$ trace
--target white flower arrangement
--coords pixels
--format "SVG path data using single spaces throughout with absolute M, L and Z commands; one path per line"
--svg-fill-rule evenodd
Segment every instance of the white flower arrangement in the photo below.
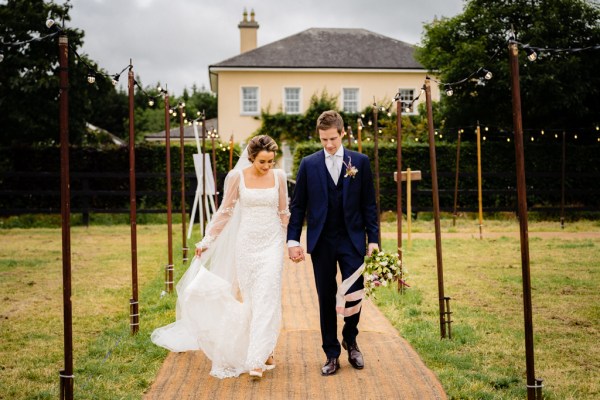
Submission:
M 363 272 L 364 280 L 365 294 L 368 296 L 374 295 L 373 290 L 378 287 L 391 285 L 395 281 L 399 281 L 403 286 L 410 287 L 404 280 L 406 275 L 402 263 L 397 254 L 388 253 L 380 250 L 374 250 L 371 255 L 365 258 L 365 268 Z

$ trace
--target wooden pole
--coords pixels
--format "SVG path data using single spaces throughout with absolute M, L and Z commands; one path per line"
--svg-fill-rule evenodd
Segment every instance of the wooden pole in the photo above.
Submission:
M 202 116 L 202 183 L 202 207 L 204 211 L 202 214 L 203 216 L 201 224 L 202 224 L 202 231 L 206 236 L 206 231 L 205 231 L 207 223 L 207 213 L 205 208 L 207 203 L 206 184 L 206 130 L 206 121 L 205 112 L 203 109 Z
M 167 208 L 168 244 L 168 263 L 166 269 L 166 279 L 165 284 L 167 293 L 171 293 L 173 290 L 173 273 L 174 267 L 172 245 L 172 205 L 171 170 L 170 147 L 170 108 L 168 91 L 165 94 L 165 144 L 166 156 L 167 200 Z
M 541 381 L 535 379 L 533 329 L 529 256 L 528 233 L 528 216 L 526 192 L 525 170 L 520 90 L 518 56 L 518 48 L 516 43 L 511 41 L 508 46 L 509 60 L 511 76 L 512 102 L 517 182 L 517 190 L 520 232 L 522 271 L 524 315 L 527 388 L 527 400 L 541 399 Z
M 132 335 L 136 334 L 139 330 L 139 312 L 138 289 L 137 256 L 137 224 L 136 185 L 135 162 L 135 137 L 134 114 L 135 105 L 134 100 L 134 91 L 135 85 L 133 68 L 131 60 L 128 75 L 129 113 L 129 168 L 130 190 L 130 218 L 131 240 L 131 260 L 132 282 L 132 297 L 130 300 L 130 326 Z
M 564 222 L 565 218 L 564 215 L 565 193 L 565 182 L 566 160 L 566 133 L 564 130 L 562 133 L 562 153 L 561 176 L 561 214 L 560 221 L 561 229 L 564 229 Z
M 364 125 L 361 118 L 358 118 L 357 123 L 357 142 L 358 152 L 361 153 L 362 153 L 362 131 L 364 127 Z
M 216 156 L 215 139 L 217 136 L 217 131 L 213 129 L 213 131 L 211 135 L 212 157 L 212 162 L 213 176 L 215 188 L 215 205 L 217 209 L 219 207 L 217 191 L 216 190 L 218 186 L 217 185 L 217 175 Z
M 429 135 L 429 145 L 433 202 L 433 206 L 435 230 L 436 246 L 438 285 L 440 330 L 442 339 L 446 337 L 445 316 L 445 300 L 443 274 L 442 252 L 441 237 L 440 219 L 439 196 L 437 176 L 436 155 L 431 97 L 430 78 L 426 77 L 425 86 L 427 113 L 427 120 Z
M 61 195 L 62 261 L 63 289 L 64 350 L 64 369 L 59 372 L 60 382 L 60 400 L 69 400 L 73 399 L 74 378 L 73 373 L 73 346 L 72 323 L 71 282 L 71 251 L 70 228 L 70 177 L 69 154 L 69 81 L 68 58 L 68 39 L 63 30 L 59 36 L 58 42 L 59 52 L 59 121 L 61 168 Z
M 347 127 L 346 133 L 348 144 L 348 149 L 351 149 L 352 147 L 352 128 L 349 124 Z
M 397 160 L 396 165 L 397 177 L 396 181 L 397 197 L 397 248 L 398 256 L 402 266 L 403 259 L 402 236 L 402 221 L 403 217 L 402 208 L 402 125 L 401 121 L 402 111 L 402 102 L 399 97 L 396 102 L 397 108 Z M 402 294 L 404 290 L 403 279 L 403 274 L 401 274 L 398 284 L 398 289 Z
M 230 138 L 229 145 L 229 170 L 232 170 L 233 166 L 233 156 L 234 144 L 234 140 L 233 133 Z
M 181 192 L 181 204 L 182 226 L 182 262 L 185 264 L 188 260 L 188 252 L 186 232 L 186 207 L 185 174 L 185 156 L 184 133 L 184 105 L 180 103 L 179 106 L 180 132 L 180 170 Z
M 380 185 L 379 158 L 378 139 L 379 135 L 378 128 L 378 108 L 376 102 L 373 105 L 374 131 L 374 159 L 375 169 L 374 173 L 375 177 L 375 191 L 377 211 L 378 237 L 378 245 L 381 250 L 381 237 L 381 212 Z
M 483 215 L 482 200 L 482 165 L 481 160 L 482 162 L 481 151 L 481 133 L 480 126 L 478 120 L 477 127 L 477 156 L 478 190 L 478 207 L 479 227 L 480 241 L 482 238 Z
M 407 167 L 407 196 L 406 194 L 407 200 L 407 232 L 408 248 L 410 249 L 412 246 L 411 236 L 412 218 L 412 197 L 411 199 L 412 193 L 412 184 L 411 169 Z
M 456 162 L 455 185 L 454 195 L 453 216 L 453 226 L 456 226 L 457 208 L 458 193 L 459 175 L 460 150 L 461 136 L 461 130 L 459 130 L 458 133 L 456 153 Z

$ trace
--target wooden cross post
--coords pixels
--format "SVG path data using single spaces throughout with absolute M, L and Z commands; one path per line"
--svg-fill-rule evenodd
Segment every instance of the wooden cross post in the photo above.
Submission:
M 406 195 L 407 201 L 406 211 L 407 217 L 407 234 L 408 248 L 411 248 L 411 232 L 412 214 L 411 187 L 412 181 L 418 181 L 422 179 L 422 175 L 420 170 L 413 171 L 409 168 L 401 173 L 401 181 L 407 181 L 407 191 Z M 397 183 L 397 170 L 394 173 L 394 179 Z

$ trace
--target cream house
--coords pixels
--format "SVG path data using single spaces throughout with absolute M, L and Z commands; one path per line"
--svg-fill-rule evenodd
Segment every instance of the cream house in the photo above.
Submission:
M 411 100 L 419 95 L 426 76 L 426 70 L 413 57 L 414 47 L 404 42 L 362 29 L 312 28 L 263 46 L 256 47 L 258 26 L 253 10 L 248 21 L 247 12 L 238 26 L 240 30 L 241 54 L 209 66 L 210 87 L 218 96 L 218 124 L 221 135 L 228 137 L 233 133 L 235 141 L 244 141 L 259 127 L 261 110 L 272 112 L 303 113 L 309 105 L 311 96 L 326 90 L 328 94 L 339 96 L 339 109 L 349 112 L 359 112 L 375 100 L 388 106 L 396 93 L 400 92 L 403 100 Z M 439 100 L 439 89 L 432 85 L 432 100 Z M 416 102 L 410 113 L 416 112 L 417 106 Z M 426 100 L 422 95 L 418 102 Z

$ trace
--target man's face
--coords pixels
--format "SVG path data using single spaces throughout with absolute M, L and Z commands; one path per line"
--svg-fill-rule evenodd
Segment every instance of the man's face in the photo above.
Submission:
M 342 143 L 342 137 L 343 133 L 338 133 L 337 128 L 333 127 L 326 130 L 319 129 L 319 133 L 320 141 L 324 148 L 327 153 L 332 155 L 336 153 Z

